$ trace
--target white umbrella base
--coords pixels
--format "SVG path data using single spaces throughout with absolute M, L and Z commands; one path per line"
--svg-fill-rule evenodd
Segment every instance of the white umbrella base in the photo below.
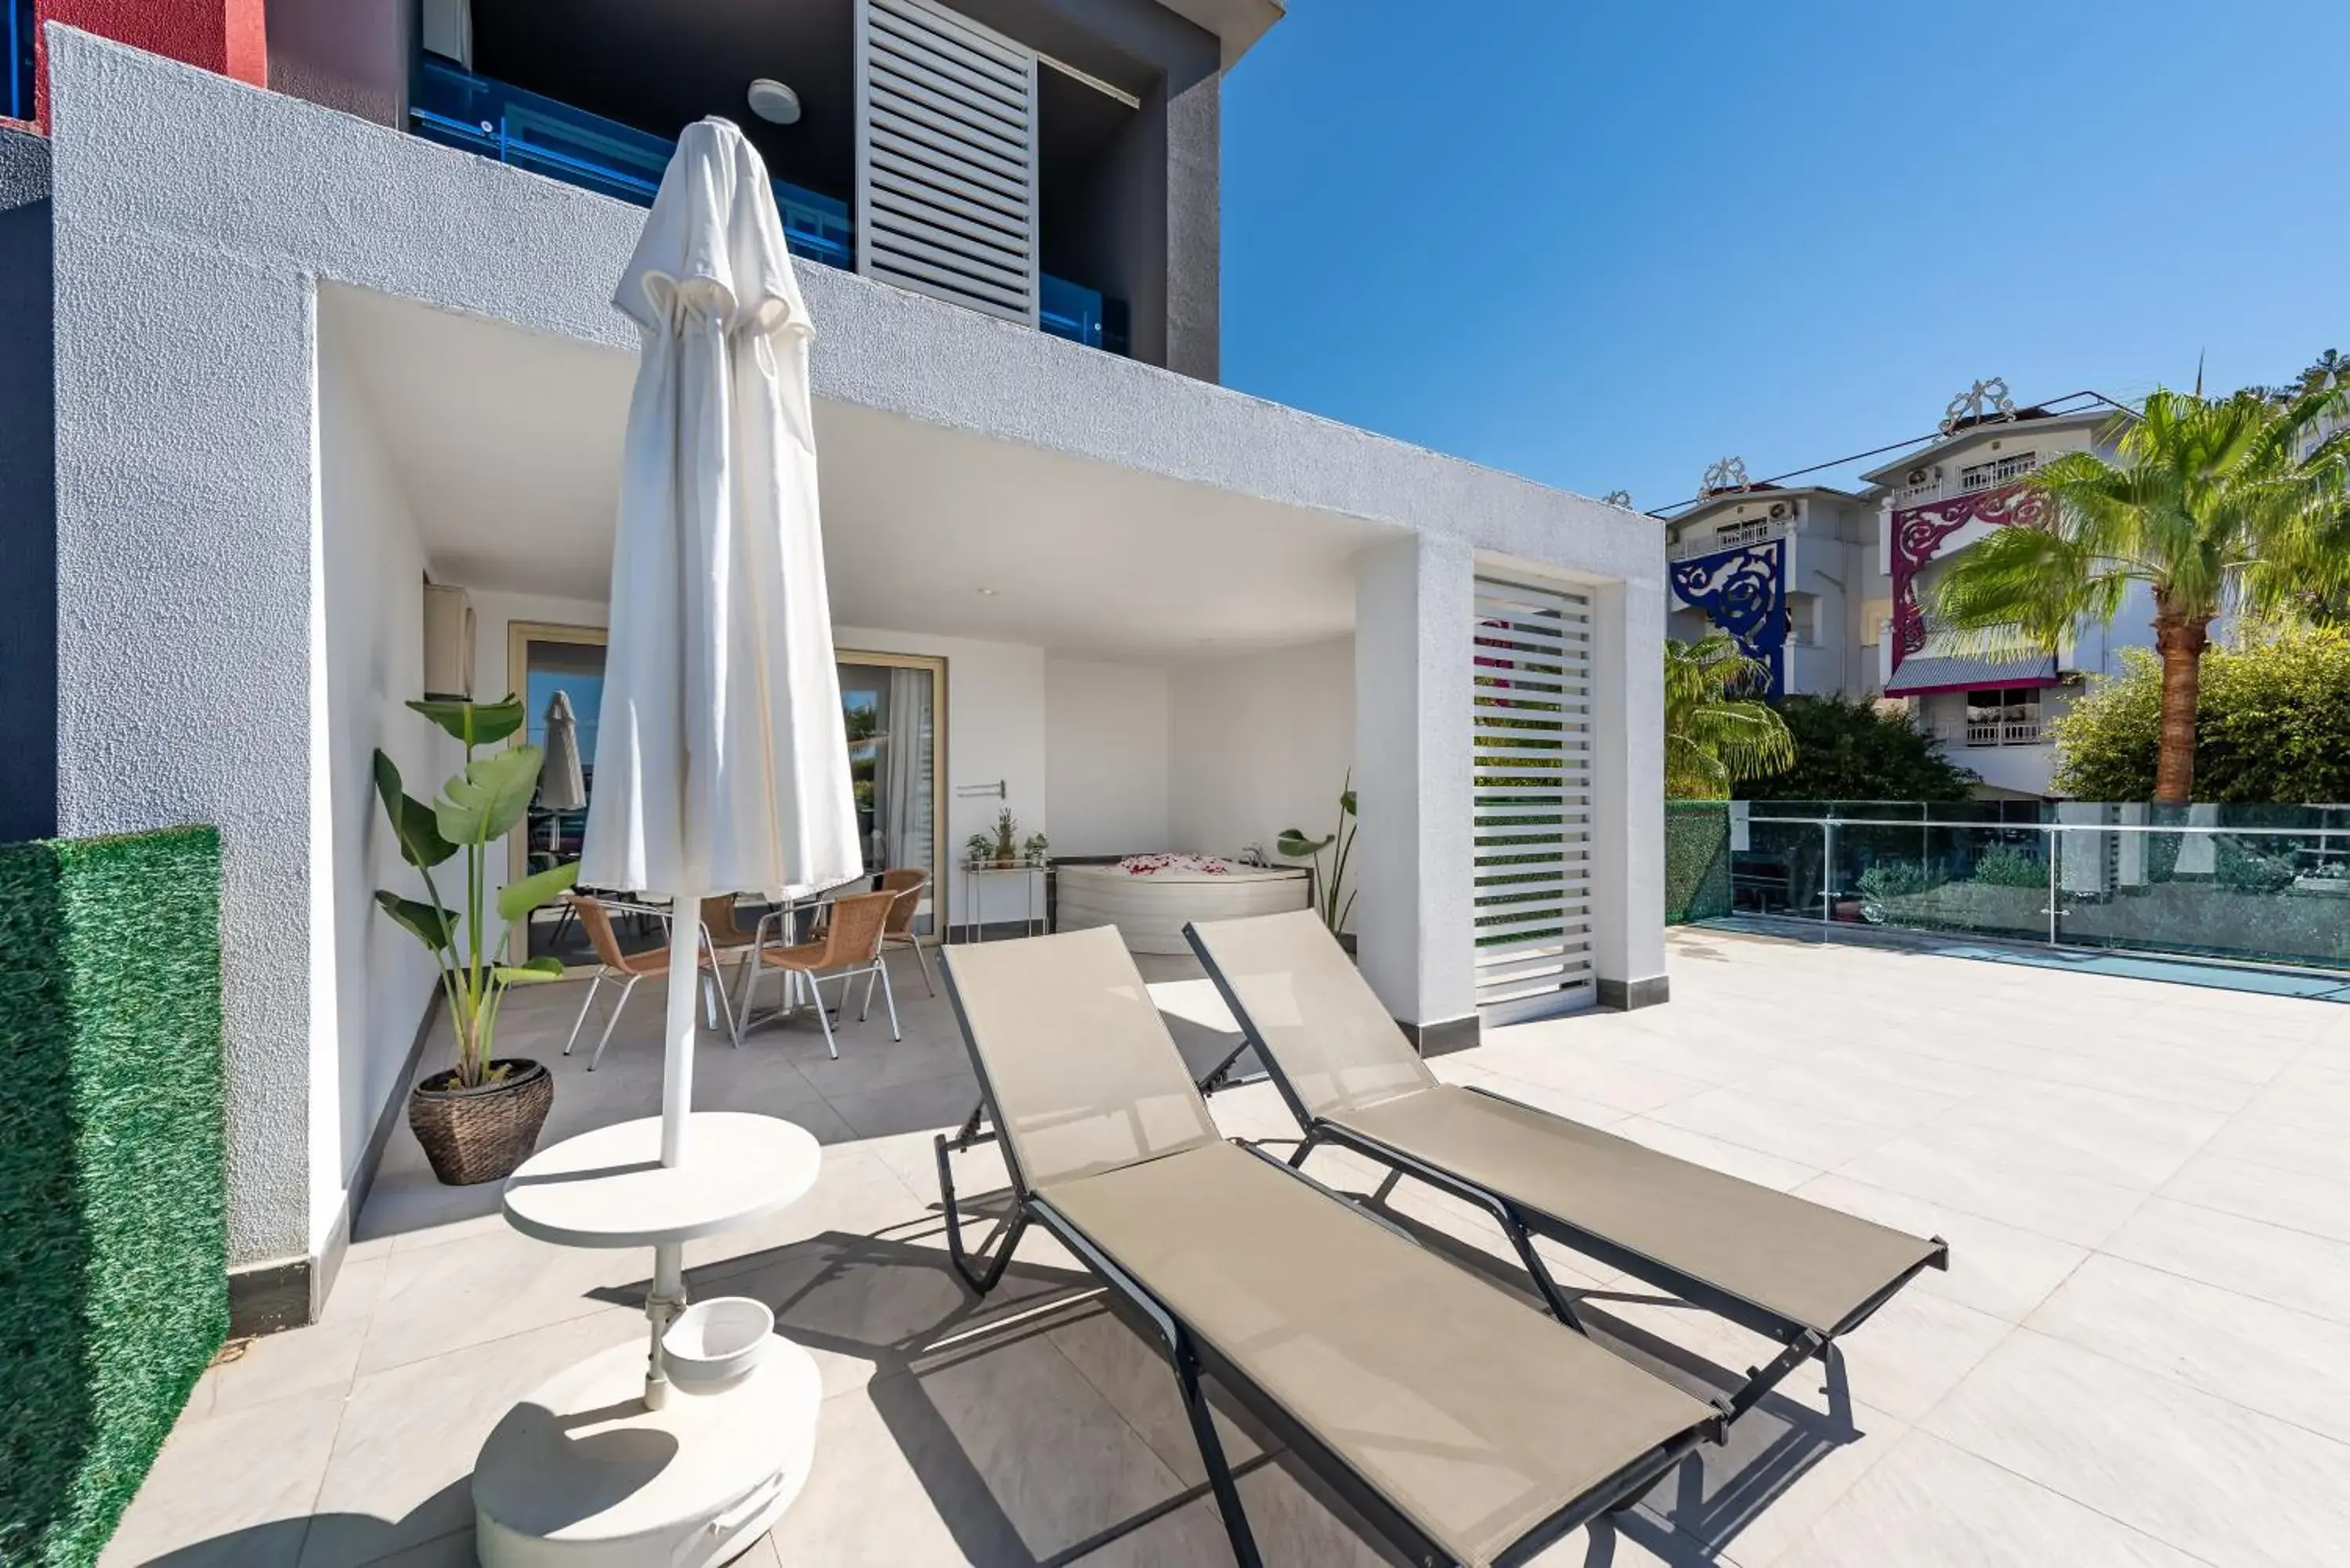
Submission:
M 811 1468 L 822 1390 L 819 1372 L 806 1350 L 778 1334 L 754 1370 L 732 1387 L 702 1396 L 674 1387 L 660 1410 L 643 1405 L 646 1347 L 641 1335 L 564 1370 L 506 1414 L 484 1444 L 473 1478 L 477 1554 L 484 1568 L 710 1568 L 731 1561 L 760 1538 L 796 1497 Z

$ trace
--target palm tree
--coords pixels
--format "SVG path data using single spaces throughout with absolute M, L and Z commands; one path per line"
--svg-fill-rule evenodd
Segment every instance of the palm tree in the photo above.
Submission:
M 1715 631 L 1690 644 L 1669 639 L 1665 646 L 1665 769 L 1667 794 L 1672 798 L 1726 799 L 1734 782 L 1784 771 L 1795 761 L 1793 741 L 1778 714 L 1764 702 L 1741 694 L 1758 690 L 1768 678 L 1767 667 L 1744 654 L 1727 632 Z
M 2215 618 L 2272 613 L 2302 594 L 2345 580 L 2345 467 L 2350 440 L 2338 431 L 2297 458 L 2305 434 L 2324 414 L 2341 409 L 2345 393 L 2329 389 L 2296 394 L 2281 404 L 2250 390 L 2221 400 L 2157 389 L 2136 419 L 2117 418 L 2116 462 L 2085 451 L 2058 457 L 2022 481 L 2046 505 L 2042 525 L 2002 528 L 1952 562 L 1932 595 L 1933 617 L 1980 650 L 2023 641 L 2054 652 L 2085 619 L 2110 625 L 2136 584 L 2151 589 L 2157 647 L 2163 670 L 2156 802 L 2182 804 L 2191 799 L 2200 660 Z
M 2303 371 L 2298 390 L 2304 392 L 2326 392 L 2339 389 L 2350 384 L 2350 360 L 2345 360 L 2339 350 L 2329 348 L 2320 355 L 2314 362 Z

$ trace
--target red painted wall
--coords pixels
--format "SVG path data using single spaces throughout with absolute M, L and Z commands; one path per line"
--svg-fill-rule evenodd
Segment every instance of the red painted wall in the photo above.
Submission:
M 49 119 L 46 24 L 54 21 L 260 86 L 267 85 L 265 0 L 36 0 L 36 115 L 45 129 Z

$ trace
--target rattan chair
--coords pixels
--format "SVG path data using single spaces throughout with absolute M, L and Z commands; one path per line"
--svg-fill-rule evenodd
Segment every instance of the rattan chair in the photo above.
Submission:
M 837 979 L 843 982 L 841 1007 L 845 1010 L 848 984 L 860 975 L 868 979 L 866 1004 L 859 1013 L 860 1023 L 868 1014 L 872 981 L 878 978 L 884 997 L 893 1039 L 902 1040 L 887 970 L 882 961 L 883 935 L 890 909 L 901 895 L 890 892 L 870 892 L 839 897 L 828 902 L 829 918 L 810 941 L 795 944 L 762 940 L 750 950 L 750 969 L 743 992 L 743 1009 L 747 1027 L 751 1002 L 760 977 L 769 970 L 781 973 L 786 986 L 785 1000 L 758 1023 L 796 1011 L 795 982 L 804 982 L 813 997 L 829 1055 L 837 1058 L 837 1044 L 818 982 Z
M 622 951 L 610 918 L 614 909 L 651 914 L 666 922 L 667 913 L 575 894 L 567 895 L 568 904 L 589 938 L 598 963 L 563 1053 L 571 1054 L 598 993 L 608 979 L 621 986 L 588 1065 L 593 1072 L 634 989 L 644 979 L 668 974 L 671 951 L 666 944 L 639 953 Z M 730 1041 L 739 1049 L 742 1037 L 734 1009 L 719 977 L 711 933 L 706 926 L 700 930 L 700 976 L 705 987 L 705 1010 L 714 1020 L 723 1013 Z
M 920 937 L 912 928 L 924 890 L 930 883 L 930 872 L 918 867 L 905 867 L 888 870 L 879 878 L 879 890 L 898 895 L 891 908 L 883 932 L 883 951 L 901 948 L 912 951 L 930 996 L 937 995 Z

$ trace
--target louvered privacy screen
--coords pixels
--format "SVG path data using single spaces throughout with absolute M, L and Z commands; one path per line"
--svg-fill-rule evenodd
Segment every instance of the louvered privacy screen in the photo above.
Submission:
M 1472 677 L 1475 954 L 1478 1004 L 1488 1022 L 1504 1022 L 1590 1002 L 1596 993 L 1589 950 L 1591 777 L 1590 603 L 1583 595 L 1481 577 L 1477 581 Z
M 1033 327 L 1037 321 L 1036 57 L 1008 40 L 927 0 L 857 0 L 858 159 L 858 272 Z

